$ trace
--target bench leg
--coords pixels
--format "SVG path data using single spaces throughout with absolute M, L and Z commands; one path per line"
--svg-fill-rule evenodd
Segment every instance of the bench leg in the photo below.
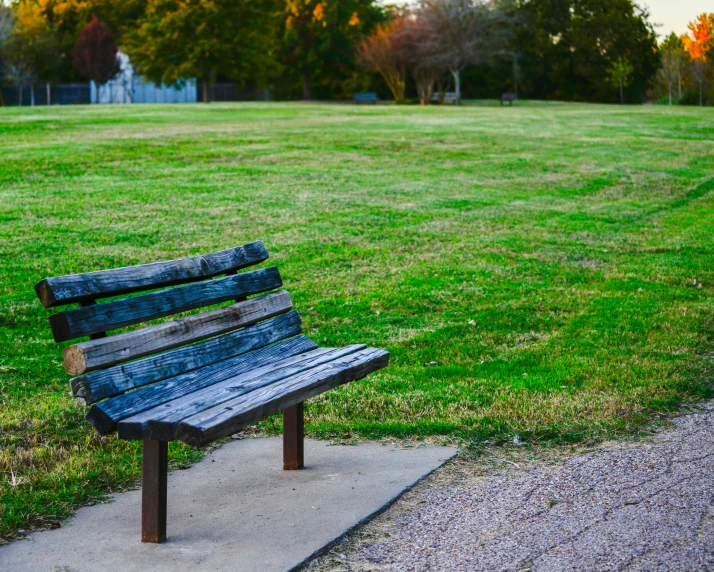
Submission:
M 143 444 L 142 483 L 142 543 L 160 543 L 166 540 L 167 502 L 167 492 L 168 442 L 144 439 Z
M 283 411 L 284 431 L 283 438 L 284 470 L 298 470 L 304 468 L 304 401 L 293 406 L 287 408 Z

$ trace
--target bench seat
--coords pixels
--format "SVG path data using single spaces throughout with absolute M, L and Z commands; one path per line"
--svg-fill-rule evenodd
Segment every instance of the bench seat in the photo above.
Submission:
M 279 289 L 283 282 L 276 267 L 242 272 L 238 270 L 265 261 L 269 255 L 260 241 L 228 250 L 191 258 L 45 279 L 34 287 L 45 308 L 77 303 L 79 307 L 50 315 L 50 324 L 55 341 L 62 342 L 88 336 L 89 340 L 72 343 L 63 350 L 64 370 L 74 375 L 69 384 L 79 406 L 90 406 L 85 418 L 102 436 L 117 432 L 118 438 L 143 440 L 142 535 L 143 542 L 162 542 L 166 537 L 166 498 L 167 442 L 178 440 L 200 448 L 276 413 L 283 412 L 284 469 L 303 468 L 303 405 L 306 400 L 345 383 L 358 380 L 388 365 L 389 353 L 357 343 L 341 348 L 321 348 L 302 333 L 301 320 L 287 292 Z M 184 317 L 132 329 L 136 325 L 178 314 Z M 209 306 L 213 308 L 199 313 L 185 313 Z M 113 298 L 106 302 L 96 303 L 101 298 Z M 121 330 L 108 337 L 110 330 Z
M 323 348 L 297 354 L 274 363 L 235 374 L 235 367 L 228 367 L 222 371 L 208 373 L 217 382 L 196 391 L 191 391 L 170 400 L 149 400 L 137 405 L 134 399 L 131 407 L 115 406 L 112 402 L 125 396 L 108 400 L 105 411 L 110 410 L 111 419 L 118 427 L 118 436 L 125 439 L 180 440 L 195 446 L 202 446 L 239 430 L 287 407 L 347 382 L 363 378 L 369 373 L 384 366 L 386 352 L 361 345 L 352 345 L 341 349 Z M 197 371 L 195 377 L 202 379 L 202 370 Z M 93 406 L 99 410 L 103 404 Z M 136 413 L 127 417 L 128 411 Z

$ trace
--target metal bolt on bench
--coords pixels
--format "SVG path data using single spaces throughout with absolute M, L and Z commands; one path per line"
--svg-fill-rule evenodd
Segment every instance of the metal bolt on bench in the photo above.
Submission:
M 54 314 L 49 319 L 55 341 L 62 342 L 88 336 L 89 340 L 68 345 L 63 353 L 65 371 L 76 376 L 69 381 L 74 396 L 81 406 L 91 406 L 85 417 L 103 436 L 117 431 L 119 438 L 143 440 L 142 501 L 142 542 L 161 543 L 166 537 L 168 441 L 178 440 L 199 447 L 236 432 L 272 414 L 283 411 L 283 469 L 296 470 L 304 468 L 304 401 L 332 388 L 363 378 L 388 364 L 389 354 L 383 350 L 354 344 L 343 348 L 322 348 L 301 333 L 301 320 L 287 292 L 280 290 L 282 280 L 276 266 L 241 273 L 237 270 L 266 261 L 268 253 L 260 241 L 219 252 L 184 259 L 43 279 L 34 288 L 46 309 L 78 302 L 79 307 Z M 106 336 L 109 331 L 225 302 L 230 304 L 182 318 Z M 151 290 L 152 291 L 96 304 L 98 299 Z

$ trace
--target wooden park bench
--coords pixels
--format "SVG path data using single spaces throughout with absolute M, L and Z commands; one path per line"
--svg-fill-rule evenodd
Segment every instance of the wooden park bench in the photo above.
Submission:
M 366 103 L 375 104 L 380 101 L 376 93 L 372 92 L 367 92 L 363 93 L 353 93 L 353 100 L 355 104 L 361 104 Z
M 142 542 L 160 543 L 166 539 L 167 477 L 167 443 L 175 439 L 199 447 L 234 433 L 276 412 L 284 412 L 283 461 L 285 470 L 303 469 L 303 401 L 340 385 L 356 380 L 388 365 L 388 352 L 358 344 L 340 348 L 322 348 L 301 333 L 301 320 L 287 292 L 277 289 L 283 284 L 276 266 L 238 273 L 240 269 L 266 261 L 268 254 L 261 241 L 239 247 L 191 258 L 43 279 L 34 288 L 46 309 L 78 302 L 79 307 L 51 315 L 49 320 L 55 341 L 62 342 L 88 336 L 89 340 L 68 345 L 63 351 L 64 369 L 75 377 L 69 383 L 79 404 L 91 407 L 85 417 L 103 436 L 116 431 L 120 438 L 143 440 Z M 227 302 L 231 304 L 131 330 L 125 327 Z M 152 292 L 115 299 L 119 296 L 146 290 Z M 99 298 L 113 298 L 97 304 Z M 109 337 L 109 330 L 121 330 Z

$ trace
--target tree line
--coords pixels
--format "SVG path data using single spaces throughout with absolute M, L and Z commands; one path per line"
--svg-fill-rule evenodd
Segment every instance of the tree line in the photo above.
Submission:
M 702 104 L 712 100 L 712 64 L 714 60 L 714 13 L 697 17 L 681 37 L 674 34 L 659 42 L 648 12 L 632 0 L 422 0 L 412 7 L 386 5 L 372 0 L 56 0 L 14 0 L 8 5 L 0 3 L 0 81 L 34 89 L 34 85 L 92 79 L 100 86 L 118 73 L 117 49 L 127 54 L 139 73 L 156 84 L 179 85 L 197 78 L 202 100 L 211 101 L 213 84 L 223 81 L 237 82 L 247 90 L 269 88 L 277 99 L 343 99 L 358 91 L 375 91 L 385 98 L 426 103 L 453 90 L 458 104 L 462 97 L 493 97 L 509 91 L 528 98 L 602 102 L 640 102 L 650 99 Z

